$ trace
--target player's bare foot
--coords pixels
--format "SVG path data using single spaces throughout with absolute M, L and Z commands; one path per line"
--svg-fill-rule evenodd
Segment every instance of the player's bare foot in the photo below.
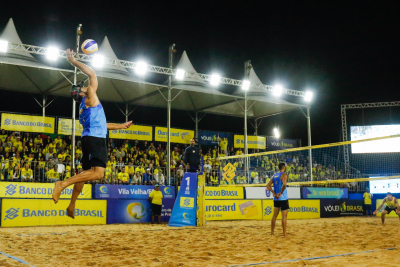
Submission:
M 69 205 L 66 210 L 67 212 L 67 216 L 72 218 L 73 220 L 74 218 L 74 212 L 75 206 L 73 206 Z
M 55 203 L 56 204 L 58 203 L 60 196 L 62 192 L 62 191 L 66 188 L 62 187 L 62 183 L 63 182 L 59 181 L 57 182 L 56 182 L 54 187 L 52 196 L 53 200 Z

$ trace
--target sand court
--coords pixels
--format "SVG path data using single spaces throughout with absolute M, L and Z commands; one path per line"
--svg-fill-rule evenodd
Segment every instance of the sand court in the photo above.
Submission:
M 305 260 L 283 263 L 261 264 L 257 266 L 400 266 L 400 261 L 397 256 L 400 252 L 399 240 L 400 220 L 396 218 L 387 218 L 386 225 L 382 226 L 379 218 L 344 217 L 340 218 L 297 220 L 288 220 L 288 237 L 282 237 L 280 221 L 278 221 L 275 236 L 270 236 L 270 221 L 209 221 L 206 227 L 188 228 L 172 228 L 165 225 L 130 224 L 83 226 L 73 226 L 6 228 L 0 228 L 0 251 L 29 263 L 34 266 L 161 266 L 173 267 L 190 266 L 228 266 L 308 258 L 359 252 L 359 254 L 313 260 Z M 0 266 L 28 266 L 5 256 L 0 254 Z M 395 250 L 384 250 L 367 253 L 360 252 L 399 247 Z

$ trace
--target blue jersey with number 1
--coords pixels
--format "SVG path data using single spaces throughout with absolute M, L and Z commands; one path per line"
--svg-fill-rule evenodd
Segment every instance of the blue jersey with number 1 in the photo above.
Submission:
M 96 107 L 91 107 L 87 108 L 85 104 L 85 96 L 82 100 L 79 111 L 79 120 L 83 127 L 82 137 L 85 136 L 90 136 L 102 138 L 106 138 L 107 132 L 107 125 L 106 118 L 103 107 L 100 102 Z
M 280 172 L 275 174 L 274 173 L 273 178 L 272 176 L 274 190 L 276 194 L 280 193 L 283 185 L 283 183 L 281 180 L 281 176 L 283 173 L 284 172 Z M 277 201 L 281 201 L 288 200 L 287 189 L 288 188 L 285 188 L 280 198 L 278 199 L 274 197 L 274 200 Z

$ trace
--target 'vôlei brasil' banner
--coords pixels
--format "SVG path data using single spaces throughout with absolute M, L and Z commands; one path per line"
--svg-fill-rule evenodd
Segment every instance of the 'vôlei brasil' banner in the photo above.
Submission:
M 69 206 L 70 200 L 60 200 L 56 205 L 52 199 L 2 199 L 1 224 L 2 227 L 34 226 L 57 225 L 81 225 L 106 224 L 107 210 L 107 200 L 77 200 L 74 213 L 75 219 L 68 217 L 66 213 L 66 208 Z
M 186 130 L 170 128 L 170 141 L 174 143 L 176 143 L 189 144 L 191 139 L 194 137 L 194 131 L 190 130 Z M 155 141 L 160 141 L 167 142 L 167 128 L 163 127 L 156 127 L 155 130 Z
M 265 137 L 257 136 L 247 136 L 247 140 L 248 148 L 257 149 L 266 149 L 266 139 Z M 234 148 L 244 148 L 244 136 L 242 135 L 234 135 Z
M 105 198 L 109 199 L 113 198 L 118 199 L 147 199 L 150 193 L 154 190 L 154 186 L 138 185 L 101 185 L 95 184 L 95 198 Z M 167 186 L 160 186 L 159 190 L 162 192 L 164 199 L 175 199 L 175 188 Z
M 302 190 L 302 198 L 305 199 L 319 199 L 323 198 L 340 199 L 347 199 L 348 197 L 348 189 L 346 188 L 323 188 L 307 187 L 303 187 Z
M 267 137 L 267 149 L 270 151 L 277 150 L 281 150 L 293 148 L 297 147 L 297 141 L 292 139 L 280 139 L 273 137 Z
M 54 118 L 48 117 L 38 116 L 18 115 L 14 114 L 2 113 L 1 120 L 1 128 L 5 130 L 13 131 L 34 132 L 38 132 L 45 133 L 54 134 L 55 120 Z
M 128 129 L 110 130 L 109 133 L 109 137 L 111 138 L 120 139 L 141 140 L 148 141 L 152 141 L 153 139 L 153 127 L 149 126 L 131 125 Z
M 363 205 L 364 201 L 362 200 L 337 199 L 322 199 L 320 200 L 321 206 L 321 218 L 337 217 L 346 216 L 363 216 Z
M 198 141 L 200 145 L 212 145 L 217 146 L 222 140 L 222 138 L 226 138 L 228 142 L 228 146 L 230 146 L 231 147 L 233 143 L 233 134 L 229 133 L 222 132 L 206 131 L 201 131 L 200 129 L 199 134 L 199 139 Z
M 53 189 L 55 184 L 47 183 L 30 183 L 18 182 L 14 183 L 10 182 L 0 182 L 0 198 L 52 198 Z M 92 188 L 90 184 L 85 184 L 81 193 L 78 198 L 90 199 L 92 196 Z M 70 198 L 72 194 L 73 189 L 73 185 L 72 185 L 63 190 L 60 198 Z
M 72 119 L 60 119 L 62 118 L 58 119 L 58 134 L 68 135 L 72 135 Z M 83 127 L 80 123 L 79 120 L 75 120 L 75 135 L 77 136 L 81 136 L 83 131 Z

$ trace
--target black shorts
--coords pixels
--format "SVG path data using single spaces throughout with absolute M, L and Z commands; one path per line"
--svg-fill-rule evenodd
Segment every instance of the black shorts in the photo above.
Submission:
M 101 167 L 106 168 L 106 165 L 108 157 L 107 151 L 106 138 L 101 138 L 89 136 L 83 136 L 82 139 L 82 157 L 81 161 L 83 170 L 88 170 L 94 167 Z
M 161 215 L 162 205 L 159 205 L 151 203 L 151 215 L 157 216 L 155 215 Z
M 279 201 L 275 201 L 274 199 L 274 207 L 276 208 L 280 208 L 281 211 L 286 210 L 290 209 L 289 208 L 289 205 L 288 200 Z
M 390 214 L 392 210 L 393 211 L 396 213 L 396 209 L 398 208 L 393 208 L 393 209 L 387 206 L 386 206 L 384 210 L 385 210 L 389 213 L 387 214 Z
M 370 210 L 371 210 L 371 204 L 364 204 L 364 209 L 365 211 Z

